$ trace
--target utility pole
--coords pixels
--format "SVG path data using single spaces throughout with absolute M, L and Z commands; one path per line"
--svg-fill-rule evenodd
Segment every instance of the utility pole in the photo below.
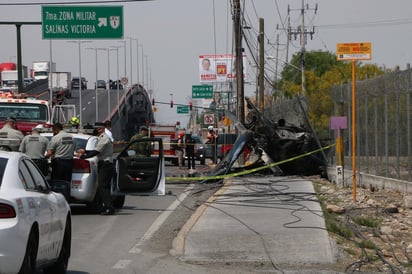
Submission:
M 240 21 L 240 0 L 233 0 L 233 11 L 234 29 L 235 41 L 236 67 L 235 65 L 236 71 L 236 79 L 237 101 L 237 118 L 242 125 L 245 121 L 244 100 L 244 90 L 243 67 L 243 59 L 242 36 L 242 29 Z
M 265 62 L 264 49 L 264 20 L 263 18 L 259 18 L 259 34 L 258 38 L 259 48 L 259 76 L 258 80 L 259 84 L 258 103 L 259 108 L 263 113 L 264 107 L 264 71 L 265 73 L 264 66 Z
M 310 9 L 308 3 L 305 8 L 304 0 L 302 0 L 302 4 L 300 10 L 299 8 L 301 15 L 301 25 L 295 30 L 289 29 L 288 32 L 289 37 L 294 34 L 295 40 L 299 34 L 300 40 L 301 49 L 300 52 L 300 64 L 302 88 L 302 94 L 306 94 L 305 77 L 305 53 L 306 49 L 305 49 L 307 41 L 306 38 L 308 34 L 313 38 L 314 30 L 314 29 L 313 25 L 311 30 L 307 30 L 305 24 L 305 11 L 311 10 Z M 316 4 L 314 9 L 313 9 L 316 15 L 317 9 L 317 4 Z M 288 15 L 290 11 L 289 5 L 288 8 Z

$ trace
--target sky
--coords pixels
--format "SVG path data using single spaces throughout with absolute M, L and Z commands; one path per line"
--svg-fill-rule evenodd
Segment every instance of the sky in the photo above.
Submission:
M 152 96 L 158 101 L 169 102 L 172 96 L 175 104 L 187 104 L 191 101 L 192 85 L 199 85 L 199 55 L 233 53 L 232 34 L 232 13 L 231 0 L 158 0 L 139 2 L 122 2 L 102 3 L 98 1 L 89 0 L 87 5 L 122 5 L 124 16 L 124 35 L 126 39 L 126 66 L 124 64 L 125 48 L 119 48 L 119 75 L 123 77 L 125 68 L 127 77 L 135 83 L 137 79 L 137 62 L 139 62 L 139 81 L 148 89 L 153 90 Z M 358 42 L 372 42 L 372 60 L 362 63 L 373 63 L 386 68 L 393 68 L 398 66 L 403 70 L 412 59 L 411 47 L 412 35 L 412 0 L 347 0 L 343 1 L 329 0 L 305 0 L 305 25 L 308 31 L 314 30 L 312 37 L 307 36 L 306 51 L 317 50 L 329 51 L 335 53 L 337 43 Z M 289 17 L 292 30 L 296 31 L 298 26 L 302 24 L 301 12 L 302 0 L 240 0 L 244 17 L 245 35 L 252 46 L 250 50 L 243 41 L 248 62 L 245 95 L 253 96 L 256 85 L 256 74 L 252 56 L 257 52 L 256 44 L 260 18 L 264 18 L 265 32 L 265 56 L 278 56 L 278 69 L 274 60 L 266 59 L 266 73 L 273 80 L 275 70 L 279 73 L 287 60 L 301 49 L 299 37 L 291 39 L 288 48 L 286 30 Z M 0 21 L 41 21 L 41 5 L 62 4 L 63 0 L 0 0 Z M 33 61 L 50 60 L 50 40 L 42 40 L 41 26 L 22 26 L 22 52 L 23 64 L 30 68 Z M 71 71 L 73 76 L 79 74 L 79 63 L 78 44 L 71 40 L 52 40 L 52 58 L 56 65 L 58 71 Z M 88 40 L 81 44 L 81 66 L 82 74 L 89 82 L 89 88 L 93 88 L 96 72 L 95 48 L 109 48 L 115 46 L 124 46 L 125 42 L 117 40 Z M 0 25 L 1 36 L 0 51 L 0 62 L 16 62 L 16 30 L 14 26 Z M 109 61 L 111 78 L 115 79 L 117 75 L 117 65 L 116 50 L 111 50 L 108 58 L 107 51 L 97 50 L 98 79 L 107 79 Z M 169 105 L 159 105 L 155 116 L 158 123 L 171 123 L 188 120 L 187 115 L 177 114 L 176 107 L 171 109 Z M 13 3 L 30 3 L 33 5 L 9 5 Z M 130 40 L 132 40 L 132 58 L 130 58 Z M 130 78 L 130 60 L 132 60 L 132 75 Z M 279 34 L 279 45 L 275 42 Z M 83 1 L 66 1 L 74 3 Z M 138 61 L 135 55 L 139 52 Z

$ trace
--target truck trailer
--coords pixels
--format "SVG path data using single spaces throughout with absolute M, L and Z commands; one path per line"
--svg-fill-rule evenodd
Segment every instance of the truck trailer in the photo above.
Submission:
M 63 92 L 66 98 L 71 98 L 71 73 L 69 72 L 52 72 L 49 76 L 48 82 L 49 86 L 49 88 L 54 92 L 52 93 Z
M 53 61 L 50 67 L 50 61 L 35 61 L 32 63 L 32 67 L 33 77 L 35 80 L 48 79 L 49 73 L 51 72 L 55 72 L 56 70 L 56 65 Z

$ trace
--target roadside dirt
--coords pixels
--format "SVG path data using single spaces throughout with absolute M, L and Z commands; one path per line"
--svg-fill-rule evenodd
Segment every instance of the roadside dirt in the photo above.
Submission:
M 411 206 L 412 195 L 408 193 L 402 193 L 395 191 L 370 187 L 357 187 L 355 201 L 352 187 L 339 186 L 326 180 L 317 178 L 309 178 L 313 181 L 324 210 L 325 219 L 329 234 L 335 241 L 341 254 L 338 263 L 333 269 L 347 273 L 412 273 L 412 213 Z

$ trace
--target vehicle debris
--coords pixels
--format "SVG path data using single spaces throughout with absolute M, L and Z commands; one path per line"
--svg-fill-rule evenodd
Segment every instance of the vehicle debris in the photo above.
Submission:
M 327 177 L 326 173 L 327 161 L 325 154 L 321 148 L 320 142 L 313 131 L 302 126 L 298 126 L 288 123 L 282 118 L 275 122 L 266 117 L 251 101 L 248 97 L 245 97 L 248 110 L 247 120 L 244 124 L 239 122 L 233 114 L 227 111 L 225 113 L 233 122 L 238 133 L 238 137 L 235 142 L 232 149 L 211 171 L 208 175 L 212 178 L 215 176 L 233 173 L 241 169 L 246 169 L 252 167 L 270 166 L 269 170 L 276 176 L 285 175 L 299 175 L 303 176 L 316 175 Z M 255 161 L 246 165 L 239 160 L 241 156 L 245 151 L 254 155 Z M 206 182 L 211 180 L 207 179 L 201 182 Z M 235 168 L 234 163 L 239 163 Z

